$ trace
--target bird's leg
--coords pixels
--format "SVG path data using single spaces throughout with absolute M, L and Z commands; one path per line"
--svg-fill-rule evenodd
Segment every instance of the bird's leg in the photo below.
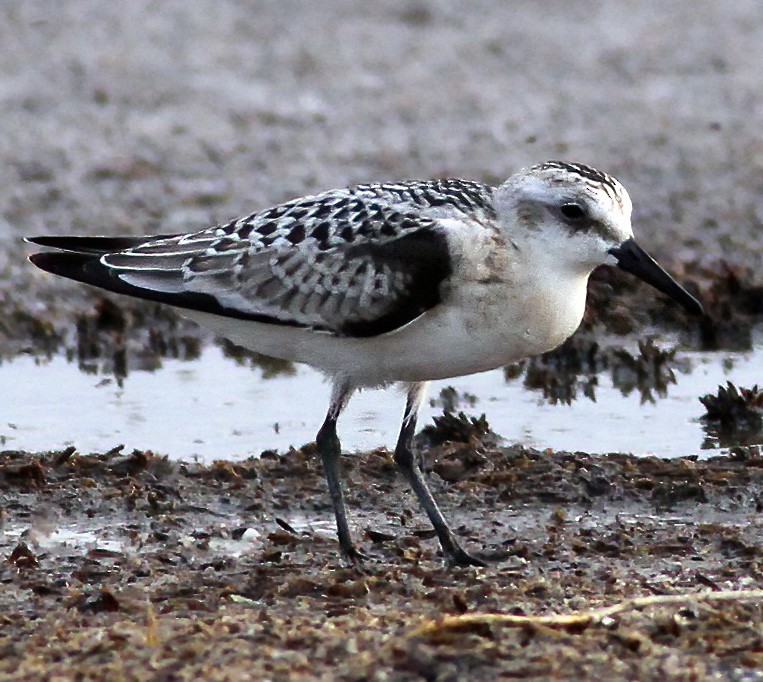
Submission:
M 418 412 L 426 391 L 427 382 L 411 384 L 408 393 L 405 413 L 394 457 L 397 464 L 409 482 L 421 505 L 427 513 L 437 535 L 443 551 L 449 563 L 459 565 L 486 566 L 484 562 L 470 555 L 460 546 L 437 505 L 425 480 L 417 460 L 412 452 L 412 441 L 415 431 Z
M 336 519 L 339 543 L 343 555 L 354 563 L 364 558 L 363 554 L 356 548 L 352 540 L 347 520 L 343 495 L 340 478 L 339 463 L 341 448 L 340 442 L 336 431 L 336 422 L 341 412 L 347 404 L 354 389 L 342 380 L 337 380 L 334 384 L 329 408 L 326 418 L 317 435 L 316 440 L 317 449 L 321 458 Z

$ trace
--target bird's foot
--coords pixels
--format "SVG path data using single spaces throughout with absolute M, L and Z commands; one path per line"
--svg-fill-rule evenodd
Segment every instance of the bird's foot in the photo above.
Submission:
M 348 543 L 341 543 L 341 552 L 344 559 L 355 566 L 361 566 L 364 561 L 370 559 L 370 556 L 357 549 L 353 542 Z
M 465 567 L 469 566 L 482 567 L 488 566 L 487 562 L 468 553 L 458 545 L 456 545 L 444 551 L 446 560 L 450 566 L 458 566 Z

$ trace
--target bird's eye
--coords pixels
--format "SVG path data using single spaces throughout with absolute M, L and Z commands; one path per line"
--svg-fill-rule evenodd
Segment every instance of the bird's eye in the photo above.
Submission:
M 586 211 L 581 205 L 574 203 L 566 203 L 561 206 L 560 210 L 562 214 L 567 220 L 574 221 L 580 221 L 586 217 Z

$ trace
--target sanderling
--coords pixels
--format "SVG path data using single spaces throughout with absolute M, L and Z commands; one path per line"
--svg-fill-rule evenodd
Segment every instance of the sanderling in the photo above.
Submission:
M 402 382 L 407 384 L 407 402 L 394 458 L 432 522 L 447 561 L 458 565 L 483 565 L 460 546 L 432 496 L 411 448 L 418 412 L 428 381 L 485 371 L 555 348 L 575 331 L 583 317 L 588 276 L 600 264 L 618 265 L 679 302 L 691 313 L 702 313 L 701 305 L 634 242 L 631 226 L 631 199 L 615 178 L 586 165 L 550 161 L 517 173 L 497 188 L 469 180 L 449 179 L 360 185 L 301 198 L 195 233 L 141 237 L 34 237 L 29 242 L 61 251 L 32 254 L 31 261 L 40 269 L 114 292 L 174 305 L 188 318 L 208 325 L 218 334 L 259 353 L 311 365 L 334 378 L 330 406 L 316 439 L 334 509 L 342 554 L 354 561 L 363 556 L 353 543 L 346 516 L 339 470 L 340 443 L 336 430 L 337 419 L 356 388 Z

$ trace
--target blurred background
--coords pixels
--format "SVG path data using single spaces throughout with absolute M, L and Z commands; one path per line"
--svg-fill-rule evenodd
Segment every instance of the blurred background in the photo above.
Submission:
M 649 249 L 676 261 L 701 254 L 759 263 L 763 206 L 763 13 L 757 0 L 658 2 L 551 0 L 528 3 L 405 0 L 368 3 L 144 0 L 110 4 L 93 0 L 25 0 L 0 2 L 1 232 L 5 252 L 15 254 L 19 237 L 34 233 L 145 233 L 194 229 L 299 195 L 363 181 L 457 175 L 498 183 L 520 167 L 554 157 L 591 163 L 619 176 L 634 197 L 636 230 Z

